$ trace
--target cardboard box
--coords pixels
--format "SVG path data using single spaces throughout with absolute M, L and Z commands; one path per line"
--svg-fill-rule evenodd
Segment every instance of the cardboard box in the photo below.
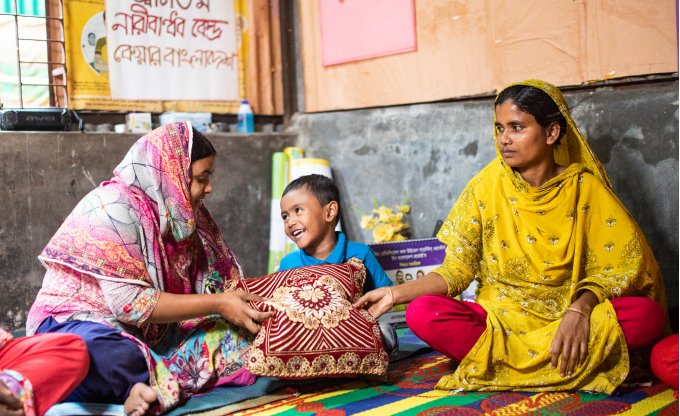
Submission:
M 446 246 L 436 238 L 426 238 L 401 241 L 369 244 L 380 264 L 389 278 L 397 285 L 405 283 L 422 277 L 442 264 L 445 258 Z M 380 317 L 378 321 L 396 324 L 405 324 L 405 305 L 398 305 Z M 477 282 L 473 282 L 458 298 L 469 301 L 474 301 Z
M 207 133 L 212 122 L 212 114 L 207 112 L 164 112 L 159 117 L 159 121 L 161 125 L 167 124 L 173 122 L 180 122 L 189 121 L 196 130 L 202 133 Z
M 152 128 L 152 124 L 151 113 L 128 113 L 126 116 L 127 131 L 131 133 L 146 133 L 150 132 Z

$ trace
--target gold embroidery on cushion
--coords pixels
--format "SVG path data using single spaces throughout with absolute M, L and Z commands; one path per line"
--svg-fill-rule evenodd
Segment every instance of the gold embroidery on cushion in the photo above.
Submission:
M 255 339 L 254 340 L 252 345 L 256 347 L 260 346 L 264 341 L 265 341 L 266 337 L 265 331 L 259 331 Z
M 256 348 L 251 347 L 247 349 L 244 360 L 246 363 L 249 370 L 250 371 L 257 374 L 262 374 L 266 372 L 265 359 L 263 352 Z
M 338 371 L 343 372 L 356 372 L 360 369 L 361 360 L 357 353 L 349 352 L 344 354 L 338 359 L 337 363 L 337 367 Z
M 353 289 L 354 295 L 349 297 L 350 302 L 354 302 L 359 299 L 363 292 L 363 287 L 365 282 L 366 276 L 366 271 L 364 263 L 360 259 L 353 257 L 345 262 L 355 269 L 352 276 L 353 276 L 355 286 Z
M 364 266 L 349 260 L 348 264 L 336 265 L 312 266 L 279 273 L 257 279 L 242 279 L 236 287 L 243 287 L 268 299 L 263 302 L 256 302 L 252 305 L 260 310 L 276 310 L 276 315 L 265 322 L 253 343 L 242 356 L 246 366 L 253 374 L 294 379 L 336 375 L 347 376 L 362 374 L 385 375 L 389 360 L 382 346 L 380 331 L 373 317 L 364 309 L 353 309 L 348 299 L 361 291 L 355 287 L 357 280 L 356 273 L 365 271 Z M 342 319 L 346 313 L 348 318 Z
M 381 337 L 380 329 L 379 326 L 375 325 L 377 326 L 373 326 L 372 330 L 374 337 L 379 338 Z
M 361 368 L 362 372 L 367 372 L 374 373 L 375 369 L 386 368 L 388 361 L 388 357 L 386 352 L 382 351 L 378 354 L 369 354 L 362 359 Z
M 271 356 L 272 357 L 267 357 L 265 363 L 264 368 L 266 372 L 274 374 L 277 373 L 282 374 L 285 368 L 284 362 L 280 358 Z
M 288 360 L 286 366 L 286 370 L 291 374 L 308 374 L 311 367 L 309 362 L 306 358 L 298 356 L 294 356 Z
M 267 302 L 279 310 L 283 310 L 291 321 L 302 323 L 306 329 L 316 330 L 321 324 L 326 328 L 336 327 L 341 321 L 349 319 L 350 315 L 351 304 L 340 295 L 342 289 L 336 281 L 329 276 L 322 276 L 311 284 L 300 287 L 280 287 L 275 290 L 271 300 Z
M 358 311 L 362 317 L 370 322 L 374 322 L 376 321 L 374 317 L 365 309 L 359 309 Z M 376 328 L 378 328 L 377 325 Z
M 336 365 L 335 361 L 331 355 L 318 355 L 313 361 L 311 367 L 312 372 L 318 374 L 327 374 L 336 372 Z

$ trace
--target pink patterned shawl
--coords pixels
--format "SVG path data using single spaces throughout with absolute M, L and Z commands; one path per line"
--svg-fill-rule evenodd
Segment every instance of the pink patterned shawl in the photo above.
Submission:
M 39 258 L 46 265 L 58 263 L 100 279 L 126 282 L 177 294 L 222 292 L 226 281 L 242 277 L 242 272 L 235 256 L 227 246 L 213 218 L 202 204 L 193 212 L 190 202 L 190 152 L 192 144 L 192 131 L 189 123 L 172 123 L 153 130 L 135 143 L 122 161 L 115 169 L 113 178 L 92 191 L 82 199 L 49 242 Z M 143 324 L 142 330 L 147 341 L 153 344 L 163 335 L 164 325 Z M 199 257 L 200 262 L 185 261 Z

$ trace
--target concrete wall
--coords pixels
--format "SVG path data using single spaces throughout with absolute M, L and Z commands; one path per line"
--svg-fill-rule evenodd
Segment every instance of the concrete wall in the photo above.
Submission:
M 343 226 L 352 239 L 371 242 L 371 235 L 359 227 L 359 211 L 369 212 L 372 207 L 371 194 L 384 204 L 402 203 L 410 194 L 414 238 L 431 236 L 436 220 L 445 217 L 468 180 L 495 156 L 492 141 L 492 98 L 352 111 L 296 115 L 293 128 L 298 134 L 240 136 L 228 134 L 209 136 L 218 150 L 214 193 L 205 201 L 221 228 L 228 243 L 240 258 L 248 276 L 265 275 L 267 262 L 271 182 L 270 162 L 272 153 L 292 144 L 302 145 L 308 156 L 330 159 L 343 199 Z M 0 326 L 11 329 L 20 328 L 40 286 L 44 272 L 36 257 L 78 200 L 101 181 L 110 178 L 112 170 L 136 139 L 136 135 L 61 133 L 4 133 L 0 134 L 0 250 Z M 614 88 L 600 88 L 566 94 L 577 122 L 606 166 L 618 195 L 641 225 L 654 250 L 664 275 L 676 331 L 678 312 L 678 82 L 661 82 Z
M 493 111 L 491 98 L 474 100 L 349 111 L 297 115 L 294 122 L 299 134 L 299 145 L 305 149 L 308 156 L 324 158 L 330 161 L 343 198 L 342 223 L 350 238 L 367 242 L 371 241 L 370 231 L 360 229 L 358 212 L 369 212 L 372 207 L 371 195 L 384 204 L 395 205 L 411 197 L 413 237 L 418 238 L 431 236 L 437 220 L 445 218 L 467 181 L 495 156 L 492 138 Z M 566 94 L 577 123 L 606 167 L 619 197 L 639 223 L 651 244 L 664 275 L 674 326 L 677 330 L 678 304 L 678 82 L 659 82 L 622 87 L 599 88 Z
M 45 270 L 36 258 L 77 202 L 100 182 L 111 177 L 111 172 L 139 136 L 130 134 L 66 133 L 24 133 L 2 132 L 0 136 L 0 214 L 0 326 L 11 329 L 23 327 L 27 312 L 41 284 Z M 213 182 L 215 190 L 206 203 L 219 224 L 228 243 L 240 259 L 246 273 L 251 276 L 266 274 L 268 250 L 271 189 L 271 154 L 293 144 L 296 136 L 283 134 L 257 134 L 246 136 L 231 134 L 207 135 L 216 147 L 218 155 Z

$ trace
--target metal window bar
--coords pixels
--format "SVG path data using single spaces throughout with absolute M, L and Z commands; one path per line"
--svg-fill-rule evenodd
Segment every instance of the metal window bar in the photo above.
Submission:
M 16 33 L 16 41 L 18 89 L 19 104 L 20 108 L 24 108 L 24 92 L 23 90 L 25 86 L 43 86 L 48 88 L 49 98 L 51 107 L 67 107 L 68 96 L 66 88 L 67 76 L 67 70 L 65 60 L 65 39 L 63 21 L 63 6 L 61 0 L 45 0 L 45 6 L 44 15 L 39 15 L 27 13 L 19 13 L 24 7 L 19 8 L 19 0 L 13 0 L 13 12 L 0 12 L 0 16 L 13 16 Z M 45 25 L 46 35 L 45 39 L 40 39 L 25 37 L 21 37 L 19 33 L 19 17 L 26 17 L 39 19 L 43 19 L 46 23 Z M 41 61 L 23 60 L 21 57 L 21 41 L 33 41 L 44 42 L 47 49 L 48 61 Z M 48 83 L 37 83 L 23 82 L 22 71 L 22 64 L 44 64 L 48 65 Z M 50 59 L 52 52 L 50 46 L 56 43 L 61 45 L 61 60 L 54 60 Z M 52 26 L 46 22 L 57 22 L 60 39 L 56 39 L 52 37 Z M 59 11 L 58 16 L 50 16 L 50 5 L 56 5 Z M 59 102 L 60 95 L 57 91 L 58 88 L 62 88 L 63 103 Z M 64 82 L 60 83 L 53 82 L 57 78 L 62 78 Z M 55 75 L 55 70 L 59 67 L 63 70 Z

